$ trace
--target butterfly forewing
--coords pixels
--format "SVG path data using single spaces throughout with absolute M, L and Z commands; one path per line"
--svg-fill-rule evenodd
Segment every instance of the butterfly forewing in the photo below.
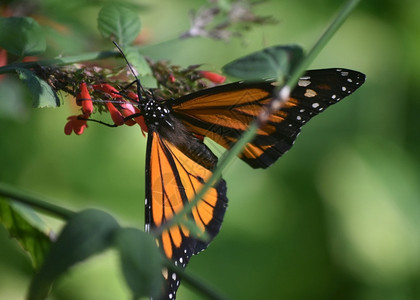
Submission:
M 363 84 L 365 76 L 360 72 L 344 69 L 322 69 L 307 71 L 293 90 L 290 98 L 279 111 L 272 115 L 264 126 L 258 130 L 257 135 L 253 141 L 247 144 L 240 157 L 254 168 L 267 168 L 291 147 L 301 128 L 307 121 L 327 108 L 350 94 Z M 240 82 L 224 85 L 190 94 L 175 100 L 172 107 L 174 113 L 191 131 L 203 136 L 207 136 L 229 150 L 232 146 L 261 111 L 262 107 L 271 101 L 274 88 L 273 82 L 264 81 L 262 82 Z

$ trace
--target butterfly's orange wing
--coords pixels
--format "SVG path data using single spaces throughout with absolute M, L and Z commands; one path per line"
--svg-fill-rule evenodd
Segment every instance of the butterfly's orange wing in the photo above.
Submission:
M 181 150 L 168 140 L 155 131 L 149 132 L 147 150 L 146 183 L 146 230 L 149 231 L 166 223 L 190 201 L 191 201 L 207 179 L 211 176 L 212 172 L 210 167 L 214 167 L 217 161 L 217 157 L 204 157 L 204 153 L 208 155 L 213 155 L 202 142 L 194 139 L 193 147 L 185 147 Z M 209 243 L 219 231 L 227 205 L 225 180 L 221 180 L 216 186 L 212 187 L 185 218 L 194 221 L 200 231 L 207 233 L 209 240 L 204 241 L 192 235 L 187 227 L 183 225 L 176 225 L 164 231 L 157 241 L 167 258 L 171 260 L 178 266 L 184 268 L 192 255 L 196 254 L 206 248 Z M 174 299 L 180 282 L 177 274 L 164 269 L 164 276 L 166 280 L 166 290 L 164 295 L 165 299 Z M 193 153 L 187 152 L 199 152 L 199 157 Z
M 240 157 L 254 168 L 265 168 L 269 166 L 290 148 L 300 131 L 301 126 L 328 107 L 350 94 L 363 84 L 365 76 L 360 72 L 344 69 L 323 69 L 307 71 L 293 90 L 289 99 L 275 114 L 271 115 L 267 123 L 259 129 L 253 141 L 247 144 Z M 262 107 L 271 101 L 274 88 L 273 82 L 267 81 L 263 82 L 238 82 L 199 91 L 174 100 L 172 105 L 173 113 L 191 131 L 197 134 L 208 137 L 228 149 L 232 146 L 261 111 Z

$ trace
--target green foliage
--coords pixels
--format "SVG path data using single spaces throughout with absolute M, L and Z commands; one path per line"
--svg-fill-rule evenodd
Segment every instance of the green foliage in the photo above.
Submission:
M 50 237 L 52 233 L 50 229 L 46 227 L 44 223 L 39 219 L 29 207 L 25 207 L 16 203 L 10 203 L 0 197 L 0 222 L 8 231 L 11 237 L 16 239 L 21 247 L 29 254 L 35 269 L 39 269 L 51 245 L 51 241 Z
M 222 69 L 224 73 L 242 79 L 252 80 L 269 78 L 283 81 L 285 77 L 291 74 L 303 57 L 303 50 L 300 46 L 294 45 L 279 45 L 275 46 L 271 46 L 237 59 L 225 65 Z
M 4 18 L 0 17 L 0 46 L 9 52 L 19 57 L 30 56 L 41 54 L 46 50 L 46 40 L 42 28 L 34 19 L 27 17 L 18 17 Z
M 140 76 L 152 75 L 151 74 L 151 70 L 144 56 L 140 54 L 139 50 L 133 47 L 125 47 L 124 49 L 124 53 L 127 58 L 127 59 L 132 66 L 133 66 Z
M 72 216 L 58 237 L 57 241 L 53 244 L 41 268 L 32 280 L 27 299 L 36 300 L 44 299 L 47 295 L 53 282 L 71 267 L 95 254 L 98 254 L 111 246 L 114 233 L 120 227 L 115 219 L 110 215 L 99 210 L 89 209 Z
M 30 95 L 32 99 L 32 104 L 33 108 L 52 108 L 60 106 L 60 101 L 57 95 L 53 90 L 50 85 L 49 85 L 43 80 L 39 78 L 30 71 L 26 69 L 21 68 L 16 70 L 17 74 L 19 75 L 19 79 L 23 81 L 28 89 Z
M 131 44 L 139 33 L 141 28 L 140 18 L 139 18 L 137 13 L 131 9 L 120 4 L 110 4 L 104 6 L 100 11 L 98 17 L 98 28 L 101 33 L 104 37 L 109 39 L 114 40 L 120 45 L 124 47 Z
M 163 281 L 162 273 L 163 261 L 162 257 L 156 246 L 155 240 L 151 235 L 137 229 L 131 228 L 125 228 L 115 232 L 115 246 L 119 252 L 122 269 L 125 279 L 133 294 L 133 299 L 137 299 L 140 297 L 151 297 L 159 299 L 162 290 L 161 288 Z

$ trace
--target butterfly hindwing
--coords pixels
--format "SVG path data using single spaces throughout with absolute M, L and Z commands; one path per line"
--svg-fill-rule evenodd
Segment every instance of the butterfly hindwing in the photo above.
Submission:
M 321 69 L 308 71 L 300 79 L 297 86 L 292 90 L 290 98 L 275 114 L 271 115 L 267 123 L 257 131 L 257 134 L 253 141 L 247 144 L 240 157 L 254 168 L 265 168 L 269 166 L 290 148 L 299 133 L 302 126 L 313 117 L 350 94 L 363 84 L 365 76 L 360 72 L 344 69 Z M 193 93 L 177 99 L 173 103 L 172 108 L 175 116 L 180 119 L 189 130 L 203 136 L 207 136 L 229 150 L 248 126 L 259 114 L 263 106 L 271 101 L 274 88 L 273 82 L 267 81 L 261 82 L 238 82 L 208 89 Z
M 203 143 L 191 136 L 189 145 L 182 146 L 173 143 L 155 131 L 149 131 L 147 148 L 146 189 L 146 230 L 151 230 L 166 223 L 190 201 L 200 189 L 205 181 L 212 175 L 211 168 L 215 166 L 217 159 Z M 227 205 L 225 180 L 220 180 L 217 185 L 211 188 L 185 218 L 193 221 L 201 232 L 206 232 L 210 239 L 204 241 L 194 236 L 185 225 L 175 225 L 165 231 L 157 238 L 157 242 L 167 258 L 173 261 L 177 266 L 185 268 L 191 256 L 205 249 L 209 243 L 219 231 Z M 175 294 L 180 282 L 176 273 L 164 269 L 163 274 L 166 280 L 164 299 L 175 299 Z

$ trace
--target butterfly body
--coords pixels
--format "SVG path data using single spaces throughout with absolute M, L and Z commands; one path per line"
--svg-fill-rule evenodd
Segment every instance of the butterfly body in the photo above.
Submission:
M 172 119 L 170 115 L 170 111 L 162 101 L 158 101 L 154 98 L 148 97 L 146 101 L 140 101 L 140 108 L 146 124 L 149 127 L 158 127 L 167 125 L 168 126 L 175 130 L 174 126 L 170 119 Z

